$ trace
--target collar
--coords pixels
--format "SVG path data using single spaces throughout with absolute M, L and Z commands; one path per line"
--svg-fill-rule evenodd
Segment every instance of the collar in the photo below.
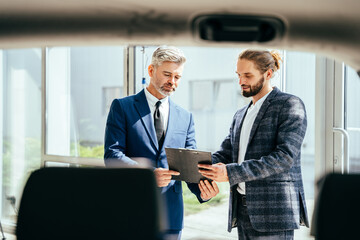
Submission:
M 250 108 L 251 107 L 261 107 L 261 106 L 266 99 L 273 90 L 270 91 L 260 99 L 254 104 L 251 104 Z
M 168 96 L 167 96 L 164 98 L 160 100 L 158 99 L 150 93 L 147 89 L 148 88 L 144 88 L 145 95 L 149 105 L 154 106 L 155 106 L 158 101 L 161 101 L 162 104 L 167 103 L 169 100 Z

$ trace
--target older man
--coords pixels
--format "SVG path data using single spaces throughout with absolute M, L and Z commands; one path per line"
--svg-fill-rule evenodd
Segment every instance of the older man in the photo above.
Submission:
M 171 180 L 172 175 L 178 175 L 179 173 L 168 169 L 168 164 L 164 147 L 179 148 L 196 148 L 194 124 L 192 114 L 175 104 L 169 97 L 176 89 L 180 81 L 186 60 L 184 55 L 179 49 L 172 47 L 158 47 L 153 54 L 151 63 L 148 68 L 150 83 L 148 87 L 135 95 L 119 99 L 114 99 L 108 117 L 105 135 L 105 166 L 113 166 L 120 162 L 127 164 L 137 164 L 132 158 L 138 157 L 149 158 L 153 166 L 158 185 L 161 189 L 166 207 L 168 228 L 165 234 L 166 239 L 180 239 L 183 222 L 183 209 L 182 186 L 180 181 Z M 195 194 L 200 202 L 208 200 L 218 193 L 218 188 L 215 182 L 202 181 L 198 184 L 188 184 L 189 189 Z

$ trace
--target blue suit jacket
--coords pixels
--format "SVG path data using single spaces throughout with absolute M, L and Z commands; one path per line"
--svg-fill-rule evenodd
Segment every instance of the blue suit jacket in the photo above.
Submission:
M 301 148 L 307 125 L 306 111 L 303 103 L 298 97 L 282 92 L 278 89 L 274 88 L 262 105 L 252 127 L 246 152 L 244 163 L 238 164 L 239 143 L 241 127 L 249 105 L 237 111 L 233 119 L 229 134 L 223 142 L 219 151 L 213 154 L 213 163 L 222 162 L 227 164 L 227 171 L 231 188 L 230 195 L 228 232 L 236 225 L 236 214 L 237 208 L 234 195 L 238 183 L 245 182 L 246 192 L 246 200 L 248 211 L 253 228 L 262 232 L 281 231 L 299 228 L 300 223 L 309 226 L 305 201 L 300 162 Z
M 168 164 L 164 147 L 181 148 L 196 148 L 194 124 L 192 114 L 178 106 L 169 99 L 169 114 L 168 125 L 162 149 L 158 149 L 158 142 L 156 136 L 153 120 L 144 91 L 143 90 L 137 94 L 120 99 L 115 99 L 112 103 L 107 121 L 105 133 L 105 151 L 104 156 L 106 166 L 116 166 L 118 162 L 132 165 L 137 163 L 130 158 L 140 157 L 149 159 L 154 167 L 168 168 Z M 181 182 L 172 180 L 168 186 L 161 189 L 166 206 L 168 228 L 171 230 L 181 230 L 183 227 L 183 210 L 182 187 Z M 197 184 L 188 184 L 189 189 L 196 195 L 200 202 L 203 202 L 200 197 L 200 191 Z

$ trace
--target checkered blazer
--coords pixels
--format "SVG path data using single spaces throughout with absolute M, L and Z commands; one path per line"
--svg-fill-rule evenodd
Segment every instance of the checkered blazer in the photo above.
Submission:
M 230 184 L 229 215 L 228 232 L 236 225 L 237 204 L 234 195 L 238 183 L 245 182 L 246 190 L 246 201 L 251 223 L 254 229 L 261 232 L 281 231 L 295 229 L 302 225 L 309 226 L 304 193 L 300 163 L 301 147 L 306 130 L 307 122 L 305 107 L 302 101 L 298 97 L 281 92 L 276 86 L 266 99 L 260 109 L 252 127 L 246 152 L 244 163 L 238 164 L 239 143 L 241 127 L 249 105 L 237 111 L 233 119 L 229 134 L 222 143 L 219 151 L 215 152 L 212 156 L 213 163 L 221 162 L 226 164 Z

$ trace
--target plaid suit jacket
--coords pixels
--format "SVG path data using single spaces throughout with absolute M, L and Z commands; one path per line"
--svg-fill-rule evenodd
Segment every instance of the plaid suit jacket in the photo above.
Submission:
M 235 227 L 237 221 L 236 217 L 237 209 L 235 194 L 237 184 L 245 181 L 247 206 L 250 220 L 254 229 L 263 232 L 280 231 L 296 229 L 301 225 L 309 226 L 303 186 L 300 161 L 301 147 L 306 130 L 307 122 L 305 107 L 302 101 L 298 97 L 281 92 L 276 86 L 266 99 L 260 109 L 252 127 L 246 152 L 244 162 L 238 164 L 239 143 L 241 127 L 249 105 L 237 111 L 233 119 L 229 134 L 222 143 L 219 151 L 215 152 L 212 156 L 213 163 L 221 162 L 226 164 L 230 184 L 229 215 L 228 231 Z

